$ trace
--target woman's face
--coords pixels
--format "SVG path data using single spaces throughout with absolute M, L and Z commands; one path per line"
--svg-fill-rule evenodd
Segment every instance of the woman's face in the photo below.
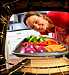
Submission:
M 30 27 L 40 32 L 45 32 L 48 27 L 49 22 L 42 17 L 43 16 L 31 15 L 33 16 L 28 17 L 26 21 L 26 23 L 28 26 L 29 27 Z

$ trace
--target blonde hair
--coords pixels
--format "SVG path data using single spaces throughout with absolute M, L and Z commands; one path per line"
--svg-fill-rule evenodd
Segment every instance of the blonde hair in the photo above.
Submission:
M 54 29 L 53 31 L 54 27 L 54 24 L 52 20 L 46 15 L 40 14 L 42 13 L 36 12 L 31 11 L 29 12 L 25 15 L 24 21 L 25 25 L 27 25 L 26 22 L 27 18 L 33 15 L 40 16 L 41 16 L 50 23 L 49 24 L 48 26 L 50 27 L 46 30 L 49 32 L 52 31 L 53 33 Z

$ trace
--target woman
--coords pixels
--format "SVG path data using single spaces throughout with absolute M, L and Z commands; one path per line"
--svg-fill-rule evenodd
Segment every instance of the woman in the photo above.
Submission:
M 44 14 L 40 14 L 36 12 L 29 12 L 26 16 L 24 20 L 24 23 L 29 27 L 38 31 L 42 34 L 46 34 L 50 32 L 54 32 L 54 34 L 52 34 L 53 37 L 63 42 L 64 42 L 64 43 L 69 45 L 69 23 L 68 19 L 69 21 L 68 15 L 69 17 L 69 13 L 65 12 L 52 12 L 54 11 L 50 12 L 47 14 L 42 15 Z
M 38 31 L 42 34 L 47 34 L 49 32 L 53 32 L 54 30 L 54 25 L 51 19 L 48 17 L 36 12 L 28 12 L 25 17 L 24 22 L 27 26 L 33 29 Z

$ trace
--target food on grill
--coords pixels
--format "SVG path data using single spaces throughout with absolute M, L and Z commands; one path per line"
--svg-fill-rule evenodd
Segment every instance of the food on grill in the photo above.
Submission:
M 30 36 L 26 38 L 19 44 L 17 48 L 16 47 L 17 52 L 24 53 L 34 53 L 39 52 L 37 53 L 48 52 L 62 52 L 66 50 L 65 46 L 61 44 L 57 41 L 55 39 L 44 36 L 32 36 L 34 35 Z
M 23 40 L 23 42 L 42 42 L 49 38 L 50 37 L 42 36 L 36 36 L 32 35 L 28 37 Z
M 46 46 L 46 50 L 49 52 L 56 52 L 54 51 L 58 52 L 59 50 L 59 52 L 67 50 L 66 49 L 63 45 L 59 44 L 60 45 L 50 45 Z
M 36 50 L 34 44 L 31 42 L 25 42 L 21 44 L 21 53 L 25 53 L 23 52 L 28 53 L 32 53 L 36 52 Z
M 50 45 L 58 45 L 59 43 L 53 39 L 49 38 L 51 39 L 48 39 L 46 40 L 49 46 Z

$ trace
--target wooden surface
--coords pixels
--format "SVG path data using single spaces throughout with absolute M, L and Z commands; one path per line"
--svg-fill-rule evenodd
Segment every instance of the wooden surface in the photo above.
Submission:
M 43 57 L 37 58 L 39 57 L 35 58 L 37 57 L 33 58 L 31 58 L 31 63 L 25 66 L 23 67 L 25 68 L 20 69 L 21 71 L 27 73 L 40 74 L 49 74 L 62 73 L 62 75 L 65 75 L 66 71 L 67 72 L 69 72 L 69 59 L 65 58 L 51 58 Z M 69 74 L 69 73 L 68 73 L 68 74 Z

